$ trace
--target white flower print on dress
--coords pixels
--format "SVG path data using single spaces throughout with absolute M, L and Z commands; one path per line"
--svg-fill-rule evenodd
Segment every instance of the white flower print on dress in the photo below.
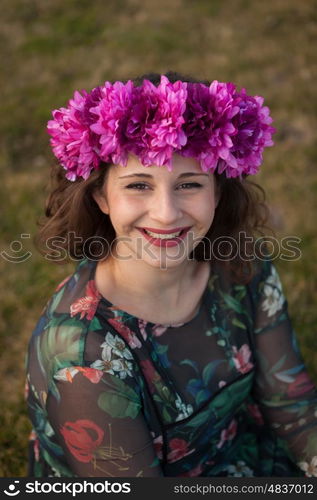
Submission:
M 178 421 L 188 417 L 189 416 L 193 413 L 193 408 L 191 404 L 185 405 L 187 404 L 183 403 L 179 395 L 178 394 L 175 403 L 179 413 L 178 414 L 176 418 L 176 421 Z
M 127 348 L 125 343 L 120 337 L 116 335 L 116 336 L 113 335 L 109 332 L 107 332 L 105 339 L 105 341 L 101 344 L 101 348 L 102 346 L 104 351 L 110 348 L 112 352 L 118 356 L 118 357 L 128 359 L 132 359 L 133 357 L 131 353 Z
M 305 472 L 305 476 L 308 477 L 317 477 L 317 455 L 315 455 L 311 460 L 311 462 L 310 463 L 306 462 L 303 461 L 298 463 L 298 466 Z
M 132 376 L 132 363 L 128 361 L 133 358 L 131 353 L 126 347 L 124 342 L 120 338 L 119 336 L 114 336 L 108 331 L 105 340 L 101 345 L 102 349 L 101 360 L 97 360 L 89 366 L 91 367 L 113 375 L 117 372 L 122 380 L 128 376 Z
M 281 310 L 285 300 L 282 290 L 282 285 L 276 270 L 272 264 L 271 269 L 271 274 L 267 279 L 264 285 L 263 291 L 265 296 L 265 299 L 262 304 L 262 310 L 266 312 L 270 318 L 272 316 L 278 311 Z
M 244 461 L 239 461 L 234 465 L 230 465 L 225 469 L 227 470 L 229 474 L 227 475 L 234 477 L 249 477 L 253 476 L 253 471 L 247 466 L 246 465 Z

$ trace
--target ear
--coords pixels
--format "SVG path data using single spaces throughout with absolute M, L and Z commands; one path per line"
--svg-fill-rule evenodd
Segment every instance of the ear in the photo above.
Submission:
M 104 214 L 109 214 L 109 208 L 105 194 L 101 192 L 98 190 L 93 193 L 93 197 L 99 208 Z

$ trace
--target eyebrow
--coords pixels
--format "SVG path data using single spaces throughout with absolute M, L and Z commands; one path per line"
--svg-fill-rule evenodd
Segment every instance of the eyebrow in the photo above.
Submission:
M 152 178 L 154 177 L 150 174 L 140 173 L 133 173 L 128 175 L 119 177 L 119 179 L 134 177 L 139 177 Z M 204 176 L 209 177 L 209 174 L 201 173 L 190 172 L 187 172 L 180 174 L 178 178 L 190 177 L 195 176 Z

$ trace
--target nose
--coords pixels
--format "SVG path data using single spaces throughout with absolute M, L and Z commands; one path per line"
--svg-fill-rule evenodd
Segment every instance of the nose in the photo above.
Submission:
M 150 216 L 152 220 L 154 220 L 159 224 L 161 228 L 173 226 L 174 223 L 178 221 L 182 218 L 182 210 L 180 202 L 175 194 L 170 190 L 167 189 L 157 190 L 155 197 L 154 195 L 151 201 L 150 212 Z

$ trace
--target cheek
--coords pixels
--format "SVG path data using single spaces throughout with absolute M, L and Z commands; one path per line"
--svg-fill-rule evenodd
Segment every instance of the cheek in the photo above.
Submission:
M 122 230 L 130 228 L 131 226 L 135 224 L 136 220 L 140 215 L 141 211 L 137 204 L 132 202 L 122 197 L 117 197 L 110 202 L 109 207 L 110 207 L 109 214 L 110 219 L 115 230 Z
M 215 211 L 216 207 L 216 201 L 214 197 L 215 196 L 207 196 L 206 198 L 202 199 L 200 205 L 199 203 L 199 208 L 197 205 L 197 212 L 199 218 L 205 225 L 209 225 L 210 226 L 214 218 Z

